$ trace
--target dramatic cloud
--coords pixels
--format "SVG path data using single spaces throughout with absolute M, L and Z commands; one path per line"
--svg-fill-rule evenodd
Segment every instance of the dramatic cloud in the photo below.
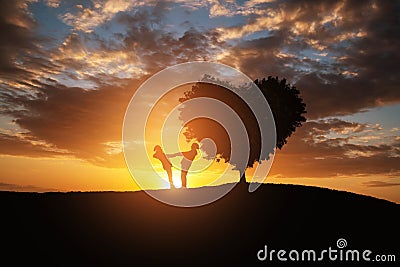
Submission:
M 13 138 L 5 135 L 1 136 L 1 153 L 5 154 L 33 156 L 54 156 L 65 154 L 88 160 L 94 163 L 109 166 L 124 166 L 121 147 L 117 150 L 115 143 L 120 144 L 121 140 L 122 123 L 126 107 L 138 82 L 125 85 L 127 89 L 119 87 L 104 86 L 96 90 L 87 90 L 80 88 L 70 88 L 57 84 L 52 86 L 43 84 L 37 86 L 37 95 L 33 98 L 21 95 L 3 95 L 9 106 L 8 115 L 13 116 L 17 125 L 28 131 L 28 138 Z M 19 108 L 11 110 L 11 106 Z
M 32 80 L 37 80 L 46 81 L 53 75 L 59 73 L 60 69 L 57 65 L 48 58 L 48 54 L 43 47 L 43 43 L 51 41 L 48 38 L 35 34 L 37 23 L 33 17 L 33 15 L 29 10 L 29 1 L 0 1 L 0 31 L 4 37 L 0 39 L 0 87 L 1 91 L 8 91 L 9 94 L 18 94 L 25 93 L 30 94 L 33 86 Z M 2 105 L 3 99 L 0 98 L 0 113 L 2 110 Z
M 223 62 L 231 62 L 234 58 L 234 65 L 255 78 L 266 74 L 283 76 L 296 82 L 308 105 L 308 118 L 320 118 L 328 116 L 350 114 L 387 103 L 399 102 L 400 98 L 398 87 L 399 69 L 397 65 L 400 59 L 398 48 L 400 44 L 400 30 L 398 16 L 400 9 L 399 5 L 391 1 L 361 2 L 351 1 L 297 1 L 278 3 L 267 8 L 264 13 L 250 18 L 248 23 L 238 26 L 217 29 L 223 39 L 235 39 L 264 30 L 268 36 L 250 40 L 237 39 L 237 44 L 227 51 L 222 59 Z
M 141 63 L 140 59 L 134 50 L 128 51 L 122 47 L 102 47 L 102 49 L 90 48 L 85 42 L 83 37 L 77 34 L 73 33 L 68 35 L 62 45 L 52 55 L 51 59 L 64 68 L 62 75 L 54 77 L 62 82 L 64 76 L 68 75 L 70 79 L 92 81 L 101 77 L 103 83 L 105 82 L 114 83 L 116 79 L 135 78 L 141 77 L 146 74 L 145 65 Z M 93 35 L 89 42 L 101 45 L 101 41 Z M 94 83 L 88 83 L 91 85 Z
M 213 31 L 198 31 L 195 27 L 190 27 L 182 33 L 173 33 L 165 31 L 162 20 L 167 7 L 162 5 L 158 5 L 150 12 L 136 12 L 133 16 L 125 15 L 119 17 L 118 22 L 128 28 L 126 35 L 122 38 L 125 51 L 130 51 L 137 55 L 144 69 L 149 73 L 153 73 L 167 66 L 179 63 L 198 60 L 211 60 L 216 58 L 218 53 L 220 53 L 226 44 L 223 42 L 218 41 L 218 34 Z
M 71 80 L 80 86 L 87 87 L 95 86 L 95 80 L 101 78 L 102 82 L 112 84 L 120 79 L 137 79 L 149 74 L 154 73 L 167 66 L 179 63 L 196 60 L 213 60 L 223 49 L 226 44 L 218 41 L 218 34 L 214 31 L 200 31 L 190 26 L 182 32 L 170 32 L 165 29 L 164 15 L 169 11 L 169 4 L 163 2 L 155 5 L 149 10 L 139 10 L 132 14 L 122 13 L 115 17 L 116 26 L 124 28 L 125 33 L 113 33 L 110 38 L 105 38 L 93 32 L 84 34 L 75 32 L 70 33 L 56 50 L 50 53 L 52 62 L 62 67 L 63 72 L 59 75 L 55 75 L 51 77 L 64 84 L 71 85 L 71 82 L 66 83 L 67 80 Z
M 334 119 L 328 120 L 311 121 L 306 123 L 300 128 L 296 132 L 282 150 L 277 152 L 271 172 L 271 175 L 280 175 L 286 177 L 299 177 L 299 175 L 306 177 L 329 177 L 355 175 L 380 174 L 387 175 L 389 174 L 396 175 L 400 174 L 400 142 L 393 136 L 385 137 L 381 135 L 378 139 L 368 139 L 368 136 L 379 135 L 379 128 L 373 125 L 354 123 Z
M 61 16 L 61 19 L 67 24 L 74 27 L 75 30 L 86 32 L 92 32 L 94 28 L 102 24 L 107 21 L 111 20 L 117 13 L 131 10 L 132 8 L 143 5 L 143 1 L 137 1 L 123 0 L 115 1 L 111 0 L 105 1 L 97 1 L 93 1 L 93 8 L 84 8 L 80 5 L 76 7 L 77 12 L 73 14 L 69 12 Z
M 3 77 L 12 76 L 14 77 L 24 71 L 16 66 L 15 62 L 18 58 L 20 51 L 25 51 L 35 50 L 35 43 L 37 39 L 30 30 L 35 24 L 34 20 L 31 18 L 27 9 L 27 4 L 23 1 L 5 1 L 1 0 L 0 3 L 1 8 L 0 11 L 0 31 L 4 38 L 0 38 L 0 72 Z
M 47 0 L 45 1 L 46 5 L 48 5 L 49 7 L 58 8 L 60 6 L 61 0 Z
M 396 186 L 400 186 L 400 183 L 395 183 L 380 181 L 371 181 L 367 182 L 364 182 L 363 184 L 368 187 L 387 187 Z
M 3 191 L 12 191 L 25 192 L 23 191 L 32 192 L 46 192 L 55 191 L 57 190 L 46 188 L 44 188 L 32 185 L 20 185 L 16 184 L 4 183 L 0 182 L 0 190 Z
M 29 134 L 25 134 L 21 133 L 12 135 L 10 134 L 0 133 L 0 153 L 4 155 L 12 155 L 17 156 L 21 155 L 31 157 L 44 157 L 65 156 L 69 156 L 72 154 L 67 151 L 58 149 L 53 145 L 51 145 L 42 140 L 39 140 L 35 137 Z

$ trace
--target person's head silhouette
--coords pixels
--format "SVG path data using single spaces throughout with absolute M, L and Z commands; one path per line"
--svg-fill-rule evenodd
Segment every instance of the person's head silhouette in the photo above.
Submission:
M 162 151 L 161 147 L 158 145 L 157 144 L 154 148 L 154 151 L 159 152 L 157 151 Z
M 200 149 L 199 148 L 199 147 L 198 143 L 194 143 L 191 145 L 191 149 L 194 150 Z

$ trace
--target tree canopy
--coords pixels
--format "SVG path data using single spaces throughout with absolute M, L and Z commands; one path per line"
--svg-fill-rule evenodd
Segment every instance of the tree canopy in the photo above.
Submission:
M 274 152 L 275 148 L 281 149 L 287 142 L 288 137 L 307 119 L 302 115 L 306 113 L 306 106 L 300 96 L 300 92 L 295 86 L 291 85 L 284 79 L 269 77 L 267 79 L 257 80 L 253 81 L 267 101 L 271 109 L 275 121 L 276 135 L 276 143 L 275 147 L 267 148 L 271 151 L 262 154 L 267 155 Z M 192 86 L 191 90 L 185 92 L 183 97 L 178 100 L 183 103 L 186 101 L 200 97 L 212 98 L 221 101 L 230 107 L 239 117 L 242 121 L 246 129 L 250 146 L 249 157 L 246 168 L 251 167 L 257 161 L 268 159 L 268 156 L 260 159 L 261 151 L 261 135 L 257 120 L 250 107 L 234 92 L 220 85 L 203 81 L 197 83 Z M 235 166 L 235 162 L 231 162 L 231 145 L 229 135 L 222 125 L 215 121 L 207 118 L 198 118 L 187 123 L 187 129 L 184 134 L 188 141 L 195 139 L 200 141 L 206 138 L 212 139 L 216 145 L 216 155 Z M 183 118 L 192 111 L 188 109 L 181 108 L 181 118 Z M 248 88 L 239 88 L 239 90 L 247 90 L 245 94 L 253 94 Z M 245 170 L 239 170 L 243 176 Z

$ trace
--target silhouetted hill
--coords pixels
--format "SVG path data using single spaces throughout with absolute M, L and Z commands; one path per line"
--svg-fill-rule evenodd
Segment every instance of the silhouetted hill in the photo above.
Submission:
M 0 192 L 2 240 L 1 262 L 10 262 L 14 265 L 25 263 L 35 263 L 58 266 L 92 265 L 167 266 L 232 266 L 271 265 L 271 262 L 260 262 L 257 258 L 257 252 L 266 245 L 271 249 L 297 250 L 310 249 L 321 251 L 330 247 L 337 249 L 336 242 L 340 237 L 348 240 L 346 249 L 371 250 L 374 254 L 395 254 L 397 263 L 400 259 L 399 251 L 400 223 L 400 205 L 386 201 L 350 193 L 312 187 L 273 184 L 263 185 L 254 193 L 247 193 L 247 184 L 238 184 L 228 195 L 213 203 L 202 207 L 192 208 L 177 208 L 158 202 L 143 192 L 43 193 L 28 193 Z M 281 263 L 275 257 L 272 263 Z M 186 193 L 200 189 L 189 189 Z M 323 263 L 331 263 L 328 259 Z

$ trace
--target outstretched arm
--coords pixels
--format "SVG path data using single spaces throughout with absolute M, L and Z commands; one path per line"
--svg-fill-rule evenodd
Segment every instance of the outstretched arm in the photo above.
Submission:
M 166 154 L 167 157 L 169 158 L 173 158 L 178 156 L 182 156 L 181 152 L 177 152 L 177 153 L 170 154 Z

